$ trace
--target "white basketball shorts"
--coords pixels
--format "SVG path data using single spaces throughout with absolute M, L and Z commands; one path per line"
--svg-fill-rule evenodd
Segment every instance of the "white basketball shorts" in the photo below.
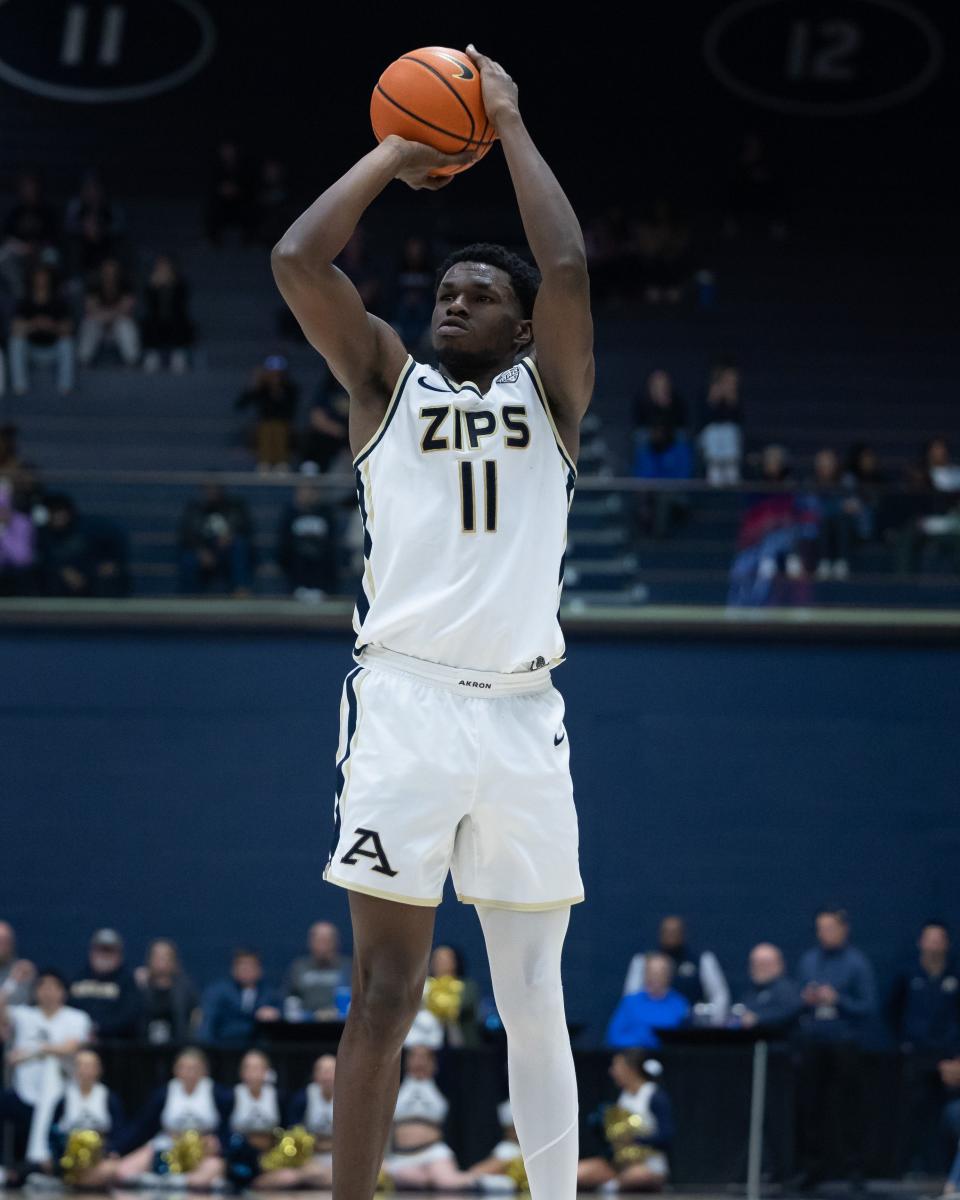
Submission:
M 457 897 L 466 903 L 522 910 L 561 908 L 584 900 L 578 862 L 578 828 L 569 767 L 569 745 L 563 722 L 565 705 L 547 670 L 509 675 L 451 669 L 368 645 L 358 666 L 345 679 L 341 709 L 334 838 L 324 877 L 327 881 L 370 895 L 423 906 L 438 906 L 448 871 L 452 871 Z

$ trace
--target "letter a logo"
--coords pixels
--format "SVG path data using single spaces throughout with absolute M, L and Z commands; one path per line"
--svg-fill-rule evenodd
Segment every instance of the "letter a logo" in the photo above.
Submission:
M 397 874 L 391 867 L 383 849 L 378 832 L 362 828 L 358 828 L 354 830 L 359 837 L 352 847 L 342 857 L 340 861 L 349 865 L 357 865 L 357 855 L 378 861 L 372 866 L 372 870 L 391 877 Z M 372 842 L 373 849 L 365 848 L 367 842 Z

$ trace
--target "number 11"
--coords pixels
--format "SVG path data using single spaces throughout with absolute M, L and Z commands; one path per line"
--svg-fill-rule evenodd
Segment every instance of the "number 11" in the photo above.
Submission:
M 473 533 L 477 531 L 476 518 L 476 501 L 473 464 L 471 461 L 461 461 L 459 465 L 461 500 L 462 532 Z M 497 528 L 498 496 L 497 485 L 497 464 L 495 460 L 484 460 L 482 464 L 483 468 L 483 498 L 485 523 L 484 528 L 486 532 L 495 532 Z

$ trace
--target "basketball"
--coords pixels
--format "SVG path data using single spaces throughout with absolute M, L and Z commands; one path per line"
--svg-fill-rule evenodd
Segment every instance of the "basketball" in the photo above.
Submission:
M 371 122 L 378 142 L 392 134 L 429 145 L 447 155 L 474 150 L 479 157 L 471 163 L 436 169 L 432 174 L 449 175 L 464 171 L 486 154 L 496 138 L 485 112 L 479 70 L 463 51 L 441 47 L 428 47 L 409 52 L 390 64 L 380 77 L 371 97 Z

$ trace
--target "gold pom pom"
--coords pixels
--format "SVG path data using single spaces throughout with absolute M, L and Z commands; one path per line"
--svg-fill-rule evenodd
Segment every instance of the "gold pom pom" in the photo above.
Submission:
M 505 1173 L 515 1184 L 518 1191 L 529 1191 L 530 1189 L 524 1162 L 522 1156 L 518 1156 L 508 1162 Z
M 274 1130 L 274 1145 L 260 1157 L 261 1168 L 265 1171 L 287 1168 L 298 1168 L 308 1163 L 314 1154 L 315 1138 L 301 1125 L 297 1125 L 288 1130 L 279 1127 Z
M 63 1174 L 64 1182 L 75 1185 L 81 1173 L 97 1165 L 103 1158 L 103 1142 L 101 1134 L 95 1130 L 85 1129 L 71 1131 L 62 1157 L 59 1164 Z
M 428 977 L 425 992 L 425 1007 L 443 1023 L 456 1023 L 460 1016 L 464 986 L 463 981 L 452 976 L 447 975 L 438 977 Z
M 393 1192 L 394 1188 L 392 1177 L 385 1170 L 381 1168 L 377 1180 L 374 1192 L 381 1193 Z
M 651 1136 L 655 1131 L 655 1122 L 649 1117 L 634 1113 L 619 1105 L 611 1105 L 604 1111 L 604 1128 L 607 1139 L 614 1151 L 614 1164 L 618 1167 L 644 1162 L 655 1152 L 653 1146 L 638 1144 L 637 1139 Z
M 188 1174 L 197 1168 L 205 1156 L 204 1135 L 195 1130 L 189 1130 L 176 1137 L 173 1146 L 162 1154 L 162 1159 L 166 1163 L 171 1174 Z

